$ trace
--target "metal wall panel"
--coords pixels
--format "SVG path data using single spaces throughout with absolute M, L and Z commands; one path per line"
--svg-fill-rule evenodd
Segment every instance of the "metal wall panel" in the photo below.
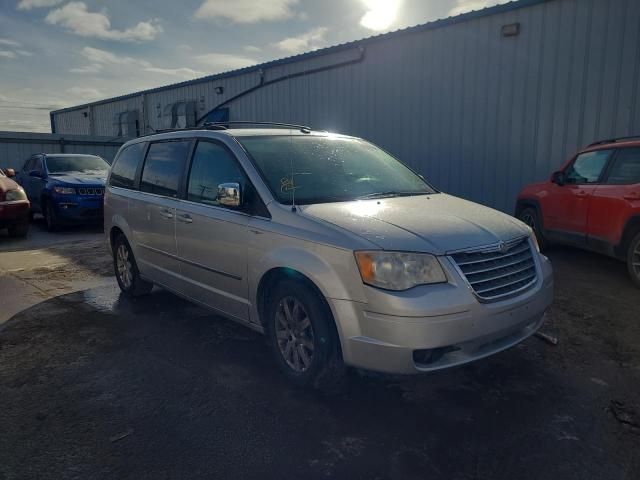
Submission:
M 1 131 L 0 136 L 0 168 L 13 168 L 17 170 L 21 169 L 25 160 L 35 153 L 82 153 L 98 155 L 111 163 L 120 146 L 128 139 L 120 138 L 115 140 L 109 137 L 96 137 L 86 136 L 15 132 Z
M 395 34 L 368 41 L 363 62 L 298 77 L 263 87 L 230 103 L 231 119 L 280 121 L 307 124 L 316 128 L 343 132 L 366 138 L 386 148 L 426 176 L 436 186 L 451 193 L 512 213 L 516 194 L 524 184 L 545 179 L 579 148 L 600 138 L 640 134 L 640 3 L 636 0 L 552 0 L 475 18 L 437 28 Z M 256 71 L 216 80 L 146 94 L 148 124 L 158 129 L 154 106 L 187 99 L 199 101 L 199 114 L 258 84 L 261 79 Z M 359 57 L 355 47 L 266 68 L 264 80 L 323 67 Z M 94 106 L 95 133 L 106 133 L 101 126 L 112 121 L 110 114 L 122 106 L 114 102 L 104 120 L 97 121 L 105 106 Z M 55 119 L 74 131 L 83 132 L 75 112 L 63 112 Z M 517 22 L 522 26 L 518 37 L 501 37 L 501 26 Z M 215 86 L 224 86 L 224 95 L 214 93 Z

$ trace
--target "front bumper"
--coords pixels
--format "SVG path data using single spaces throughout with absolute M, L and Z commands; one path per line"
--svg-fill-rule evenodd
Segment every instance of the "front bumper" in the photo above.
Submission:
M 344 362 L 350 366 L 389 373 L 408 374 L 430 371 L 459 365 L 485 357 L 511 347 L 533 334 L 543 324 L 545 312 L 553 300 L 553 277 L 550 263 L 543 255 L 538 258 L 538 279 L 534 286 L 520 296 L 493 303 L 480 303 L 452 265 L 445 267 L 451 280 L 448 284 L 418 287 L 405 292 L 387 292 L 367 287 L 368 304 L 334 299 L 329 300 L 340 335 Z
M 3 227 L 28 221 L 28 219 L 30 208 L 30 203 L 24 199 L 19 201 L 6 201 L 0 202 L 0 227 Z
M 80 223 L 84 222 L 91 223 L 101 223 L 103 220 L 103 200 L 101 196 L 85 198 L 78 196 L 57 196 L 54 200 L 53 205 L 58 220 L 62 223 Z

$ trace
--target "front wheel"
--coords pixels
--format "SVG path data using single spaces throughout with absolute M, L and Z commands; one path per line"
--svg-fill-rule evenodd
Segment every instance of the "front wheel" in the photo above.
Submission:
M 46 201 L 44 204 L 43 213 L 46 226 L 47 230 L 51 232 L 56 232 L 59 228 L 59 223 L 55 209 L 51 201 Z
M 292 382 L 300 386 L 309 386 L 323 388 L 335 385 L 343 376 L 344 368 L 339 348 L 339 341 L 330 310 L 316 292 L 299 281 L 283 280 L 271 292 L 267 312 L 267 333 L 272 350 L 279 368 Z
M 630 242 L 627 254 L 627 266 L 629 274 L 632 280 L 636 286 L 640 288 L 640 231 Z
M 8 233 L 10 237 L 16 237 L 23 238 L 27 236 L 29 228 L 29 223 L 27 219 L 25 221 L 12 225 L 8 227 Z
M 518 216 L 520 220 L 531 228 L 536 236 L 540 249 L 547 245 L 543 236 L 539 214 L 537 209 L 532 207 L 527 207 L 520 212 Z
M 130 297 L 140 296 L 148 293 L 153 289 L 153 284 L 141 279 L 133 253 L 124 235 L 118 235 L 114 242 L 113 251 L 113 261 L 116 278 L 121 291 L 126 295 Z

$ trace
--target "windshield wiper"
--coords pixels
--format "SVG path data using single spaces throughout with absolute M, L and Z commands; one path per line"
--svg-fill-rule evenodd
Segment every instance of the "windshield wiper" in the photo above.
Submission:
M 358 195 L 357 199 L 365 199 L 387 197 L 411 196 L 414 195 L 427 195 L 431 192 L 421 192 L 401 191 L 389 190 L 391 191 L 376 192 L 359 196 Z

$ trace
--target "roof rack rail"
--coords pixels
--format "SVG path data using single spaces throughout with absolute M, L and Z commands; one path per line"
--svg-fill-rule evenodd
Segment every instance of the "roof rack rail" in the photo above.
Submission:
M 226 129 L 230 126 L 238 125 L 239 126 L 252 126 L 250 125 L 268 126 L 280 128 L 295 129 L 299 130 L 303 133 L 310 133 L 311 129 L 309 126 L 296 124 L 274 122 L 258 121 L 222 121 L 218 122 L 207 122 L 203 123 L 202 128 L 221 129 Z
M 222 121 L 220 122 L 206 122 L 199 126 L 191 127 L 178 128 L 158 129 L 148 134 L 142 135 L 138 138 L 162 133 L 166 133 L 205 129 L 208 130 L 225 130 L 235 125 L 242 126 L 249 126 L 253 125 L 268 126 L 280 128 L 295 129 L 303 133 L 310 133 L 311 129 L 309 126 L 294 124 L 258 121 Z
M 635 135 L 631 136 L 619 137 L 615 138 L 607 139 L 594 142 L 588 145 L 589 147 L 599 145 L 611 143 L 615 143 L 625 141 L 637 139 L 640 139 L 640 135 Z

